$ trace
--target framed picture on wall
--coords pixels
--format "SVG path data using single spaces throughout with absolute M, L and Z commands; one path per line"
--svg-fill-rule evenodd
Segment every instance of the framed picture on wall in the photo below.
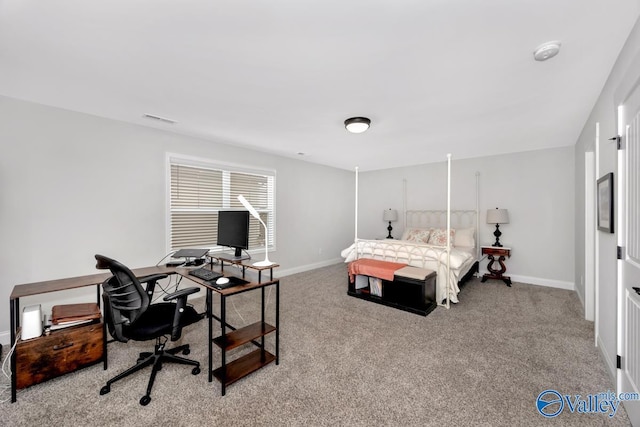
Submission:
M 609 233 L 614 233 L 614 220 L 613 179 L 613 173 L 609 173 L 597 180 L 597 226 L 598 230 Z

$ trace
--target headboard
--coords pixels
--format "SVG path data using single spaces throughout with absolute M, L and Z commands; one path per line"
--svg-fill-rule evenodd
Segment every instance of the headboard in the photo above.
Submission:
M 408 210 L 405 214 L 405 229 L 410 228 L 446 228 L 447 210 Z M 476 210 L 451 210 L 451 228 L 473 228 L 477 230 L 478 225 L 477 221 L 478 217 Z
M 407 210 L 405 213 L 405 230 L 412 228 L 446 228 L 447 224 L 447 210 Z M 451 210 L 451 229 L 473 228 L 475 231 L 475 248 L 476 256 L 479 260 L 480 253 L 479 236 L 479 216 L 477 210 Z

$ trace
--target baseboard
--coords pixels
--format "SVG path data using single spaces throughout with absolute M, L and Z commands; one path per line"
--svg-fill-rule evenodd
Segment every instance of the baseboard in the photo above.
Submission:
M 335 264 L 339 263 L 344 262 L 344 258 L 335 258 L 311 264 L 304 265 L 287 269 L 278 269 L 274 271 L 275 275 L 278 277 L 285 277 L 291 275 L 300 273 Z
M 507 273 L 513 282 L 549 287 L 568 290 L 575 291 L 575 286 L 574 282 L 570 282 L 551 279 L 541 278 L 528 276 L 516 275 L 511 274 Z M 488 271 L 484 270 L 479 272 L 480 277 Z
M 10 331 L 0 331 L 0 344 L 2 344 L 4 348 L 3 350 L 8 350 L 11 346 L 10 343 L 11 334 L 10 336 Z M 3 354 L 7 354 L 4 351 L 3 352 Z
M 586 318 L 585 307 L 585 303 L 583 295 L 580 292 L 576 287 L 576 293 L 580 301 L 581 305 L 583 308 L 583 314 Z
M 617 373 L 617 369 L 616 364 L 609 356 L 607 352 L 606 354 L 605 347 L 598 336 L 597 341 L 598 344 L 597 347 L 602 358 L 608 373 L 613 383 L 616 384 L 617 378 L 616 379 Z

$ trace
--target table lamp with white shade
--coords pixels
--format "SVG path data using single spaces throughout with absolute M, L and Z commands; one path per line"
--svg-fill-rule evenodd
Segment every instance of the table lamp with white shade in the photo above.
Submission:
M 385 238 L 389 239 L 393 239 L 393 236 L 391 234 L 392 229 L 391 222 L 393 222 L 397 221 L 398 217 L 398 215 L 397 210 L 392 209 L 388 209 L 383 212 L 383 221 L 388 222 L 389 224 L 387 228 L 388 232 L 388 236 Z
M 502 244 L 498 241 L 502 233 L 500 232 L 499 227 L 500 224 L 509 224 L 509 215 L 507 209 L 500 209 L 496 208 L 494 209 L 488 209 L 486 222 L 489 224 L 496 224 L 496 229 L 493 234 L 496 238 L 495 243 L 491 246 L 498 247 L 502 247 Z
M 258 219 L 263 226 L 265 230 L 265 260 L 256 262 L 253 265 L 257 267 L 267 267 L 276 264 L 268 259 L 268 230 L 266 224 L 262 220 L 259 215 L 259 214 L 251 204 L 245 199 L 243 195 L 238 195 L 237 199 L 238 199 L 254 218 Z

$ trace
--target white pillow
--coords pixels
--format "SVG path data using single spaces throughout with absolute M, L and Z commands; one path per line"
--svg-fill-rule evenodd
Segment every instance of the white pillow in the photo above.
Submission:
M 447 229 L 433 229 L 429 238 L 429 244 L 440 246 L 447 246 Z M 450 233 L 452 243 L 454 241 L 455 237 L 456 230 L 451 228 Z
M 427 244 L 429 240 L 432 229 L 414 228 L 410 228 L 405 231 L 402 236 L 401 240 Z
M 475 247 L 475 228 L 466 228 L 464 229 L 456 229 L 455 235 L 453 241 L 453 245 L 457 247 Z

